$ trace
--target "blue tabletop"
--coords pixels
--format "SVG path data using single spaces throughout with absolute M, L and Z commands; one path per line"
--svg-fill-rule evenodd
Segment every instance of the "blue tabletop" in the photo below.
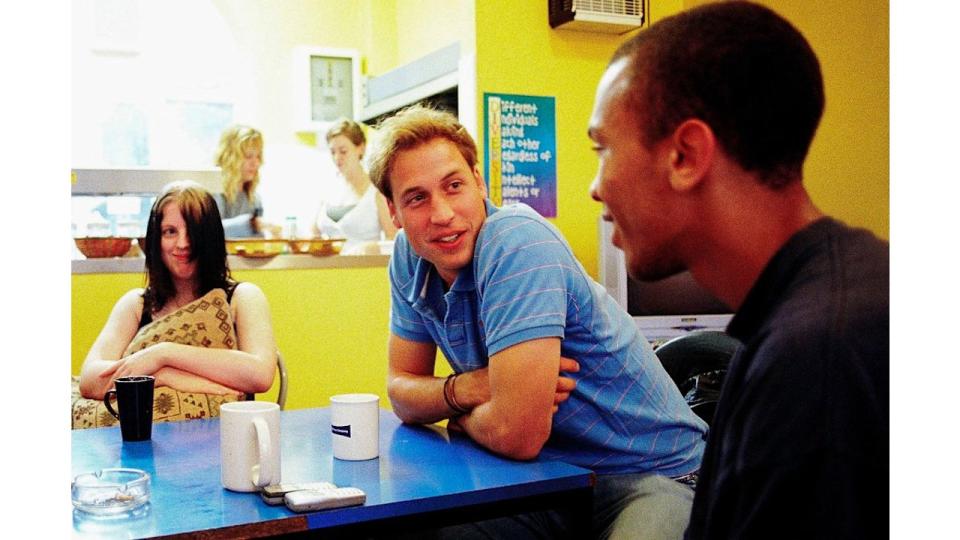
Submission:
M 138 538 L 241 526 L 267 522 L 293 530 L 305 526 L 319 528 L 423 513 L 526 496 L 575 490 L 593 485 L 591 471 L 557 461 L 518 462 L 494 456 L 461 434 L 450 433 L 437 426 L 404 426 L 391 411 L 380 410 L 380 457 L 369 461 L 352 462 L 333 459 L 328 408 L 281 412 L 281 465 L 283 482 L 329 481 L 339 486 L 355 486 L 367 492 L 366 505 L 297 515 L 283 506 L 267 506 L 256 493 L 235 493 L 222 488 L 220 481 L 219 419 L 155 424 L 151 441 L 123 444 L 118 427 L 72 431 L 72 470 L 74 475 L 110 467 L 138 468 L 146 471 L 152 476 L 151 504 L 136 515 L 108 519 L 92 518 L 74 510 L 74 528 L 77 536 Z

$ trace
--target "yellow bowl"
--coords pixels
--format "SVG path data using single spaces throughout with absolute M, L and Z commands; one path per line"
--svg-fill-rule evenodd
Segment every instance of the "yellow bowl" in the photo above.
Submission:
M 339 254 L 342 249 L 346 239 L 340 238 L 332 239 L 303 239 L 289 240 L 289 245 L 292 253 L 299 254 L 310 254 L 316 256 L 326 256 Z
M 227 252 L 230 254 L 253 258 L 259 258 L 272 257 L 285 252 L 287 247 L 287 240 L 283 239 L 244 238 L 226 239 Z
M 134 239 L 130 237 L 80 237 L 74 239 L 78 248 L 85 257 L 90 258 L 100 258 L 121 257 L 127 253 L 130 249 Z

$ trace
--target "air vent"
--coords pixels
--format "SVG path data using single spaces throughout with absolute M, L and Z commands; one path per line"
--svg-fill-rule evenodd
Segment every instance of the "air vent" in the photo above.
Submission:
M 644 0 L 548 0 L 549 12 L 549 21 L 552 28 L 559 28 L 579 31 L 621 34 L 642 26 L 644 21 Z

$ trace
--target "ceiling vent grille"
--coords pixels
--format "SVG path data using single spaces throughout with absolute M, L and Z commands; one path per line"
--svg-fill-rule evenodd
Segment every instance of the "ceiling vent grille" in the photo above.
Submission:
M 549 21 L 552 28 L 558 28 L 582 31 L 621 34 L 642 26 L 644 21 L 644 0 L 548 0 L 549 10 Z

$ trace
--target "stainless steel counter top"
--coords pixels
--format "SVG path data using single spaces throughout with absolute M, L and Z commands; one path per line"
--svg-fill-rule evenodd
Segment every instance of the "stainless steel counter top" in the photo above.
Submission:
M 389 255 L 340 255 L 319 257 L 311 255 L 291 254 L 283 254 L 268 258 L 253 258 L 230 255 L 227 260 L 231 271 L 254 270 L 279 270 L 304 269 L 386 267 Z M 87 259 L 72 260 L 71 269 L 73 274 L 122 273 L 144 273 L 144 257 L 123 257 L 121 258 Z

